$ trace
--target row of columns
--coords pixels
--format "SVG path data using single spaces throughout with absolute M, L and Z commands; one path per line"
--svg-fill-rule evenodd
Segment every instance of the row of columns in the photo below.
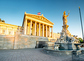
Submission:
M 10 34 L 9 33 L 8 28 L 6 28 L 6 35 Z M 14 35 L 14 29 L 12 27 L 11 35 Z
M 9 32 L 7 26 L 5 31 L 4 29 L 5 33 L 3 34 L 8 35 L 9 35 Z M 0 34 L 4 33 L 3 32 L 3 30 L 1 26 L 0 27 Z M 14 35 L 14 29 L 12 28 L 11 36 L 12 35 Z
M 0 27 L 0 35 L 2 33 L 1 26 Z
M 24 33 L 26 36 L 27 32 L 27 20 L 25 20 L 24 23 Z M 29 28 L 30 32 L 29 34 L 31 35 L 32 31 L 31 33 L 32 25 L 32 20 L 30 20 L 30 30 Z M 42 31 L 43 29 L 42 34 L 43 38 L 44 36 L 44 24 L 42 24 L 42 29 L 43 27 Z M 34 32 L 35 34 L 34 35 L 36 36 L 36 28 L 37 22 L 35 22 L 35 27 L 34 25 L 35 29 Z M 40 22 L 39 25 L 39 35 L 40 37 L 41 26 L 40 28 L 41 24 Z M 51 27 L 51 37 L 53 37 L 53 27 Z M 46 27 L 46 37 L 48 37 L 47 32 L 47 24 Z M 50 36 L 50 25 L 49 27 L 49 38 Z

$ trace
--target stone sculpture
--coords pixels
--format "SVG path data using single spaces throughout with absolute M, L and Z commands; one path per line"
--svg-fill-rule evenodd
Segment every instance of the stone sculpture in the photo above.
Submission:
M 64 13 L 63 18 L 63 25 L 67 25 L 67 17 L 69 16 L 69 12 L 68 15 L 64 15 L 66 14 L 65 10 L 64 12 L 63 15 Z
M 60 49 L 65 50 L 71 50 L 76 49 L 75 45 L 74 44 L 75 39 L 77 41 L 74 37 L 71 36 L 71 34 L 68 29 L 69 25 L 67 25 L 67 17 L 69 16 L 69 12 L 67 16 L 65 11 L 64 10 L 63 17 L 63 27 L 62 25 L 63 28 L 61 33 L 59 34 L 61 35 L 59 39 L 57 39 L 56 44 L 59 44 L 59 49 L 62 50 Z M 55 47 L 57 47 L 56 45 Z
M 69 12 L 67 16 L 65 11 L 64 10 L 63 17 L 63 24 L 62 28 L 63 26 L 62 32 L 66 34 L 65 35 L 71 36 L 70 32 L 68 30 L 69 25 L 67 25 L 67 17 L 69 16 Z

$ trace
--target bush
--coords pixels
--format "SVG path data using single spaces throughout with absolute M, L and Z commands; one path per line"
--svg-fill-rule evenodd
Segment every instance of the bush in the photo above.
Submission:
M 83 41 L 83 39 L 81 38 L 79 38 L 80 43 L 84 42 Z

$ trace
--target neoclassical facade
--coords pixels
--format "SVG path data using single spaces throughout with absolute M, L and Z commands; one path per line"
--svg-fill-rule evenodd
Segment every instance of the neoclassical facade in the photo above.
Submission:
M 18 32 L 19 30 L 20 34 L 35 36 L 46 37 L 48 37 L 49 41 L 51 39 L 56 39 L 60 37 L 60 34 L 54 33 L 53 32 L 53 27 L 54 23 L 53 23 L 44 17 L 42 13 L 42 15 L 39 15 L 29 14 L 25 12 L 24 15 L 22 26 L 19 26 L 5 23 L 5 21 L 0 19 L 0 35 L 15 35 L 17 31 Z
M 43 15 L 33 15 L 33 14 L 28 14 L 25 12 L 25 14 L 24 14 L 24 20 L 23 21 L 22 27 L 24 27 L 24 34 L 26 34 L 26 35 L 42 36 L 42 37 L 53 37 L 53 25 L 55 24 L 50 21 L 44 17 Z M 51 32 L 50 32 L 51 31 Z M 51 34 L 50 34 L 51 33 Z

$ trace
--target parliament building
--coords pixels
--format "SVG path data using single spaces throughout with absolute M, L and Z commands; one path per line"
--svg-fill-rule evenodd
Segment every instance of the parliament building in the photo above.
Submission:
M 13 39 L 14 42 L 12 42 L 13 44 L 12 48 L 16 48 L 14 46 L 16 41 L 15 40 L 15 36 L 16 38 L 17 34 L 21 36 L 24 35 L 26 37 L 30 37 L 28 36 L 33 37 L 34 37 L 38 38 L 36 37 L 41 38 L 43 39 L 43 36 L 45 40 L 46 37 L 48 40 L 49 41 L 54 42 L 58 39 L 57 38 L 61 37 L 59 36 L 61 35 L 53 32 L 53 27 L 54 23 L 53 23 L 43 16 L 43 15 L 44 14 L 40 15 L 29 14 L 25 12 L 24 15 L 22 26 L 21 26 L 10 24 L 5 23 L 5 21 L 0 19 L 0 37 L 4 36 L 5 37 L 9 37 L 7 36 L 11 37 L 9 36 L 14 37 L 14 41 Z M 0 38 L 0 40 L 5 40 L 1 38 Z M 1 43 L 0 45 L 2 46 Z M 29 38 L 28 39 L 29 41 Z

